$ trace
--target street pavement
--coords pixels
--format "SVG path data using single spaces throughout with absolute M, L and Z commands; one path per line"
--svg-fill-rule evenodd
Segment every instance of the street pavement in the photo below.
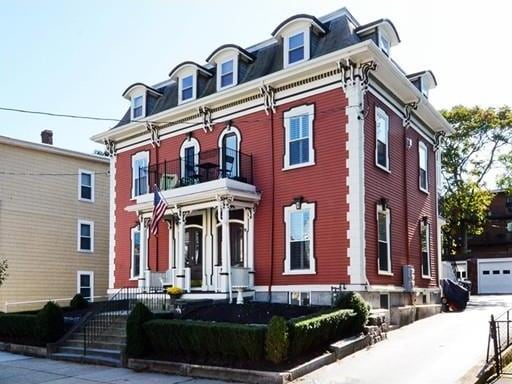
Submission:
M 478 373 L 483 366 L 486 355 L 490 314 L 498 315 L 506 309 L 512 307 L 512 295 L 501 295 L 499 296 L 473 296 L 466 310 L 459 313 L 444 313 L 422 320 L 388 333 L 388 339 L 373 346 L 320 369 L 294 381 L 297 384 L 429 384 L 474 383 Z

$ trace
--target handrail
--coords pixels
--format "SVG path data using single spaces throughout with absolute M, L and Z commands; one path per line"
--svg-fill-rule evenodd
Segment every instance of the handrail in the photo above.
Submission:
M 94 312 L 90 311 L 83 315 L 77 323 L 70 328 L 60 339 L 55 342 L 47 344 L 47 353 L 50 354 L 56 352 L 58 348 L 64 344 L 76 331 L 80 330 L 92 315 Z

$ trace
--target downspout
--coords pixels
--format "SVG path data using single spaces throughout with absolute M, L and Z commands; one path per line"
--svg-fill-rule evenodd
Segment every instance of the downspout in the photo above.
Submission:
M 155 173 L 156 177 L 155 183 L 159 182 L 158 172 L 159 162 L 159 145 L 155 145 L 156 161 Z M 158 272 L 159 268 L 159 234 L 157 231 L 156 240 L 156 265 L 155 272 Z M 149 268 L 149 257 L 148 259 L 148 270 Z M 149 178 L 149 173 L 148 176 Z
M 275 216 L 275 159 L 274 136 L 274 115 L 273 108 L 269 108 L 270 123 L 271 137 L 271 161 L 272 169 L 271 173 L 272 177 L 271 205 L 271 229 L 270 227 L 271 235 L 270 237 L 271 241 L 270 264 L 270 276 L 268 290 L 268 299 L 269 303 L 271 302 L 272 294 L 273 277 L 274 255 L 274 238 Z

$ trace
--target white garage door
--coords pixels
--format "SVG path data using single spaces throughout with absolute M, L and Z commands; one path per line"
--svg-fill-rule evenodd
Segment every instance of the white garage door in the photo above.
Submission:
M 506 293 L 512 293 L 512 260 L 508 259 L 503 260 L 498 260 L 494 259 L 493 261 L 487 260 L 478 260 L 478 289 L 479 293 L 483 294 Z

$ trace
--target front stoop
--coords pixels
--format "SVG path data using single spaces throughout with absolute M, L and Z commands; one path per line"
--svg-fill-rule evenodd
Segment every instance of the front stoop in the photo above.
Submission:
M 123 367 L 124 353 L 126 346 L 126 317 L 120 317 L 113 322 L 92 345 L 88 346 L 84 355 L 84 335 L 82 330 L 72 334 L 68 340 L 53 353 L 49 357 L 53 359 L 71 361 L 81 363 L 103 365 L 114 367 Z

